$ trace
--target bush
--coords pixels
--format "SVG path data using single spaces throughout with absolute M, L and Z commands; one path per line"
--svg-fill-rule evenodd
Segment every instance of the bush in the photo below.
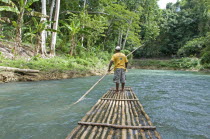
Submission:
M 77 58 L 64 56 L 65 57 L 57 57 L 45 59 L 38 56 L 34 56 L 36 57 L 32 57 L 31 60 L 28 61 L 24 59 L 19 59 L 13 60 L 2 58 L 1 59 L 0 66 L 4 66 L 20 68 L 31 69 L 35 69 L 43 71 L 52 71 L 56 70 L 60 71 L 75 70 L 89 70 L 93 68 L 93 67 L 102 68 L 105 66 L 105 61 L 96 57 L 91 57 L 83 59 L 78 57 Z
M 171 61 L 171 66 L 172 64 L 174 68 L 189 69 L 199 69 L 200 67 L 200 60 L 197 58 L 182 58 L 180 59 L 175 59 Z
M 179 57 L 180 55 L 180 57 L 182 56 L 186 57 L 188 56 L 192 56 L 190 55 L 196 56 L 200 55 L 201 52 L 204 46 L 205 40 L 205 38 L 203 37 L 199 37 L 201 38 L 198 38 L 188 41 L 184 46 L 179 49 L 177 53 Z
M 208 52 L 205 52 L 201 58 L 201 64 L 210 64 L 210 51 L 206 51 Z

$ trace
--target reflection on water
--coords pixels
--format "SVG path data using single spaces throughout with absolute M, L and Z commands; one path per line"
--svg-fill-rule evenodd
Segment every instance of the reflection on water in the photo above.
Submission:
M 47 139 L 45 138 L 58 139 L 65 138 L 76 125 L 79 120 L 84 116 L 97 101 L 109 88 L 114 86 L 112 79 L 113 75 L 109 75 L 81 102 L 72 107 L 68 107 L 83 95 L 100 77 L 96 76 L 90 77 L 72 79 L 48 81 L 12 83 L 0 84 L 0 138 L 5 139 L 10 139 L 14 138 L 19 139 Z M 139 98 L 150 118 L 164 139 L 184 139 L 188 138 L 195 139 L 205 139 L 210 138 L 210 75 L 194 72 L 175 71 L 155 70 L 130 70 L 127 74 L 127 86 L 131 86 Z

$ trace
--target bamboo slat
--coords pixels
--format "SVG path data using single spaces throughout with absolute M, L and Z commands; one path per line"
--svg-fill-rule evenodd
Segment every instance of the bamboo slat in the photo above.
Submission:
M 101 100 L 107 100 L 120 101 L 139 101 L 139 99 L 119 99 L 107 98 L 101 98 Z
M 87 116 L 83 117 L 81 121 L 86 121 L 88 119 L 89 115 L 93 110 L 94 112 L 94 108 L 95 109 L 99 106 L 101 105 L 102 101 L 98 100 L 98 101 L 91 109 L 86 115 Z M 83 127 L 79 125 L 80 126 L 78 126 L 65 138 L 68 139 L 73 138 L 74 134 L 78 134 L 78 131 L 81 131 L 79 129 Z M 107 93 L 103 95 L 103 97 L 108 93 L 107 91 Z
M 138 139 L 140 138 L 145 139 L 161 139 L 160 135 L 157 131 L 155 125 L 154 127 L 149 117 L 144 110 L 142 105 L 137 97 L 130 87 L 125 87 L 125 91 L 118 93 L 114 93 L 116 89 L 111 89 L 101 97 L 98 101 L 84 117 L 72 131 L 68 136 L 67 139 L 86 139 L 84 138 L 93 139 L 110 139 L 114 138 L 119 139 L 127 139 L 125 138 Z
M 122 125 L 125 125 L 126 120 L 125 117 L 126 119 L 125 110 L 125 103 L 126 102 L 122 101 Z M 126 130 L 124 129 L 122 129 L 122 139 L 126 139 L 127 135 Z M 122 93 L 123 99 L 124 97 L 124 93 Z
M 135 104 L 136 102 L 131 101 L 131 109 L 132 109 L 135 116 L 135 120 L 137 125 L 141 126 L 142 125 L 140 121 L 140 114 L 139 116 L 138 111 Z M 140 129 L 139 135 L 144 139 L 146 139 L 146 136 L 144 130 Z M 130 90 L 132 98 L 133 97 L 135 97 L 135 96 L 132 92 L 132 90 Z
M 136 127 L 132 125 L 131 124 L 131 118 L 132 120 L 131 115 L 129 112 L 129 108 L 130 110 L 128 103 L 128 101 L 125 101 L 125 107 L 126 105 L 125 109 L 126 107 L 125 111 L 127 116 L 126 125 L 131 125 L 132 128 L 129 128 L 129 126 L 125 126 L 128 127 L 128 137 L 133 139 L 133 134 L 132 129 L 136 129 L 132 127 Z M 125 99 L 126 99 L 130 98 L 127 96 L 127 92 L 125 92 L 124 95 L 125 95 Z
M 118 113 L 117 115 L 116 113 L 118 112 L 119 106 L 119 101 L 117 101 L 115 106 L 114 113 L 113 118 L 112 116 L 112 121 L 109 123 L 114 124 L 116 122 L 117 118 Z M 114 128 L 110 128 L 107 139 L 111 139 L 115 133 L 116 129 L 115 131 Z M 117 100 L 120 95 L 118 94 L 117 94 L 116 97 Z

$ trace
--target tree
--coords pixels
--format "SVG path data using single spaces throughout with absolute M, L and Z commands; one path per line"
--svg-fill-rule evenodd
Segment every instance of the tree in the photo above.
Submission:
M 58 26 L 59 15 L 60 9 L 60 0 L 57 0 L 56 2 L 56 6 L 54 20 L 53 29 L 56 30 L 57 30 Z M 55 56 L 55 50 L 56 40 L 57 32 L 53 32 L 52 34 L 51 45 L 51 51 L 50 52 L 51 56 Z
M 41 36 L 42 38 L 41 34 L 42 36 L 41 32 L 43 32 L 45 30 L 53 31 L 49 29 L 47 29 L 47 22 L 38 22 L 38 20 L 34 17 L 32 17 L 33 25 L 31 28 L 29 25 L 28 29 L 29 27 L 29 31 L 23 35 L 27 38 L 30 38 L 31 42 L 34 46 L 34 56 L 38 55 L 39 53 L 44 54 L 42 53 L 43 49 L 41 48 L 42 46 L 42 40 Z M 43 56 L 44 58 L 44 55 Z
M 108 24 L 108 28 L 106 31 L 106 36 L 104 36 L 104 42 L 107 42 L 103 45 L 119 45 L 124 48 L 125 48 L 126 43 L 131 47 L 127 47 L 127 49 L 131 49 L 130 48 L 140 44 L 140 37 L 138 36 L 138 32 L 140 32 L 139 21 L 140 14 L 139 9 L 136 9 L 136 11 L 129 11 L 124 3 L 117 4 L 119 3 L 108 3 L 104 8 L 105 12 L 108 13 L 108 17 L 107 15 L 109 26 Z M 134 35 L 131 34 L 136 34 Z
M 135 54 L 136 57 L 147 57 L 156 56 L 160 53 L 156 44 L 154 44 L 152 43 L 156 40 L 160 33 L 160 28 L 159 24 L 161 19 L 161 11 L 158 6 L 156 0 L 152 0 L 148 1 L 149 0 L 143 1 L 132 0 L 135 1 L 133 2 L 139 4 L 140 6 L 139 10 L 141 14 L 140 17 L 139 24 L 141 28 L 139 35 L 139 39 L 140 37 L 142 41 L 143 44 L 144 42 L 144 47 L 136 51 Z M 133 7 L 135 7 L 134 5 Z
M 46 34 L 47 36 L 45 29 L 41 31 L 41 45 L 40 43 L 41 47 L 41 52 L 42 56 L 45 56 L 47 54 L 46 49 Z M 42 14 L 44 15 L 48 14 L 46 12 L 46 0 L 42 0 Z M 42 17 L 40 22 L 42 23 L 46 22 L 46 18 L 44 17 Z
M 5 11 L 15 13 L 15 14 L 17 17 L 17 23 L 16 21 L 12 21 L 13 25 L 16 29 L 16 45 L 14 47 L 14 53 L 17 54 L 19 53 L 19 50 L 17 50 L 21 47 L 22 39 L 22 28 L 24 20 L 25 11 L 27 12 L 26 14 L 31 16 L 44 17 L 41 13 L 33 11 L 30 7 L 33 3 L 37 2 L 39 0 L 18 0 L 17 3 L 15 3 L 10 0 L 0 0 L 0 2 L 2 2 L 6 4 L 6 6 L 0 6 L 0 11 Z
M 76 18 L 72 19 L 68 19 L 66 21 L 68 22 L 62 22 L 65 27 L 68 31 L 69 32 L 70 44 L 71 44 L 69 53 L 72 57 L 73 55 L 75 50 L 76 44 L 77 35 L 81 30 L 82 29 L 80 25 L 81 25 L 79 20 Z M 72 22 L 69 24 L 68 21 Z

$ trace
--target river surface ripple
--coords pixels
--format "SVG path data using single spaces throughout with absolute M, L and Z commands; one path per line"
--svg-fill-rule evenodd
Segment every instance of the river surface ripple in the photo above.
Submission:
M 114 86 L 112 79 L 113 75 L 109 75 L 97 86 L 94 89 L 83 101 L 71 107 L 69 106 L 82 96 L 100 77 L 96 76 L 81 78 L 48 81 L 32 82 L 24 82 L 0 84 L 0 139 L 62 139 L 66 137 L 77 124 L 80 120 L 109 88 Z M 127 74 L 127 81 L 126 86 L 131 86 L 143 105 L 145 110 L 160 133 L 163 139 L 210 139 L 210 75 L 202 73 L 196 72 L 161 70 L 130 70 Z

